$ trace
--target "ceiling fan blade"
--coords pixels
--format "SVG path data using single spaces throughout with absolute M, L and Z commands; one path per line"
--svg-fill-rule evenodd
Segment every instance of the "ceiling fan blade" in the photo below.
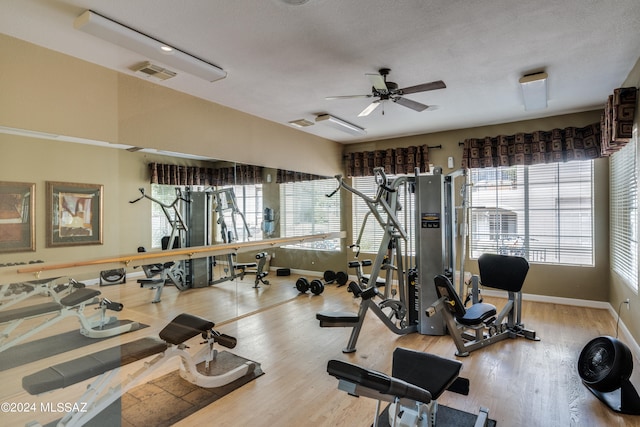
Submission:
M 446 88 L 446 85 L 442 80 L 432 82 L 404 88 L 399 91 L 402 94 L 408 94 L 426 91 L 441 89 Z
M 362 117 L 367 116 L 377 108 L 380 104 L 380 100 L 378 100 L 373 102 L 362 111 L 358 116 L 358 117 Z
M 384 77 L 380 74 L 365 74 L 370 80 L 371 83 L 374 88 L 379 91 L 388 91 L 388 90 Z
M 394 97 L 393 101 L 403 106 L 407 107 L 416 111 L 420 112 L 428 108 L 429 108 L 429 106 L 409 99 L 400 97 Z
M 372 97 L 372 95 L 371 94 L 367 94 L 365 95 L 356 95 L 336 96 L 331 96 L 324 98 L 327 100 L 343 99 L 362 98 Z

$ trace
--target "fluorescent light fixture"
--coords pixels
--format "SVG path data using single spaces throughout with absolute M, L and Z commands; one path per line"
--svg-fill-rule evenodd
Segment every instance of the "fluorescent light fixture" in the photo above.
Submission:
M 353 135 L 361 136 L 366 135 L 366 130 L 360 127 L 328 114 L 321 114 L 316 117 L 315 122 L 325 122 L 330 126 Z
M 548 76 L 548 74 L 544 72 L 532 74 L 523 76 L 519 81 L 522 89 L 525 110 L 530 111 L 544 109 L 547 107 L 547 90 L 546 83 Z
M 195 57 L 167 44 L 98 14 L 89 9 L 75 19 L 73 27 L 97 37 L 160 62 L 166 65 L 193 75 L 211 82 L 225 78 L 227 74 L 224 70 L 199 58 Z
M 295 127 L 302 128 L 314 125 L 314 123 L 308 120 L 304 119 L 296 119 L 298 120 L 289 121 L 288 123 Z

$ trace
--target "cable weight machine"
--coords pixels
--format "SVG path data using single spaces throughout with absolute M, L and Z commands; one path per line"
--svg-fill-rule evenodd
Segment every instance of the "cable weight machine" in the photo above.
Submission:
M 420 174 L 417 169 L 415 174 L 387 177 L 382 168 L 375 168 L 376 193 L 372 198 L 347 184 L 341 176 L 336 176 L 339 185 L 330 197 L 342 188 L 362 199 L 369 209 L 365 219 L 373 216 L 384 232 L 380 245 L 367 280 L 360 280 L 358 284 L 352 282 L 349 286 L 354 295 L 362 299 L 358 314 L 321 312 L 316 315 L 321 327 L 352 327 L 352 333 L 344 352 L 353 352 L 366 314 L 369 309 L 393 332 L 400 335 L 416 332 L 427 335 L 444 335 L 446 331 L 444 319 L 441 315 L 426 317 L 426 309 L 438 299 L 433 284 L 434 277 L 442 273 L 452 278 L 455 274 L 456 254 L 456 213 L 454 187 L 456 177 L 464 176 L 464 170 L 443 176 L 441 168 L 436 168 L 433 174 Z M 363 233 L 364 223 L 354 246 L 358 247 Z M 385 284 L 384 294 L 378 290 L 378 282 Z M 404 209 L 400 202 L 400 194 L 404 194 Z M 462 269 L 464 260 L 460 262 L 460 277 L 464 276 Z M 414 255 L 409 253 L 412 246 L 416 249 Z

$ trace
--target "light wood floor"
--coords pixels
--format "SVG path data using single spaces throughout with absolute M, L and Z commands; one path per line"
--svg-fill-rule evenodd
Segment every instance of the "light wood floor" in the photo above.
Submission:
M 160 304 L 151 304 L 152 291 L 138 288 L 134 283 L 99 288 L 104 296 L 126 304 L 119 317 L 147 323 L 150 327 L 43 360 L 0 372 L 0 402 L 74 402 L 86 386 L 85 382 L 41 396 L 31 396 L 22 390 L 21 377 L 44 367 L 145 336 L 153 336 L 176 315 L 186 311 L 215 321 L 218 331 L 237 337 L 239 345 L 231 352 L 260 363 L 265 374 L 177 424 L 181 426 L 207 425 L 226 426 L 370 426 L 376 403 L 370 399 L 351 397 L 337 389 L 337 380 L 326 373 L 326 362 L 331 359 L 347 360 L 379 371 L 390 372 L 392 350 L 399 346 L 455 358 L 453 341 L 447 336 L 434 337 L 415 334 L 400 337 L 392 333 L 373 315 L 368 315 L 355 353 L 346 355 L 341 352 L 349 337 L 350 328 L 320 328 L 314 314 L 320 310 L 357 311 L 358 303 L 345 289 L 328 286 L 322 295 L 298 294 L 294 287 L 296 276 L 281 278 L 270 275 L 271 285 L 254 289 L 252 281 L 226 283 L 207 288 L 179 292 L 173 287 L 166 287 Z M 480 406 L 489 407 L 489 417 L 496 420 L 499 427 L 530 426 L 640 426 L 640 417 L 618 415 L 609 410 L 581 384 L 576 368 L 579 353 L 588 341 L 599 335 L 615 335 L 615 319 L 605 310 L 524 301 L 523 319 L 527 327 L 535 330 L 542 340 L 536 343 L 521 338 L 498 343 L 459 359 L 465 364 L 461 375 L 471 380 L 471 393 L 467 397 L 447 392 L 438 400 L 442 404 L 475 413 Z M 5 426 L 22 425 L 35 419 L 43 423 L 59 418 L 60 414 L 0 414 L 0 424 Z M 67 318 L 47 332 L 53 334 L 77 328 L 77 321 Z M 640 389 L 640 375 L 636 370 L 631 381 Z M 156 373 L 160 375 L 177 368 L 177 362 Z M 196 338 L 189 342 L 192 352 L 199 350 Z M 495 298 L 484 298 L 500 307 L 503 301 Z

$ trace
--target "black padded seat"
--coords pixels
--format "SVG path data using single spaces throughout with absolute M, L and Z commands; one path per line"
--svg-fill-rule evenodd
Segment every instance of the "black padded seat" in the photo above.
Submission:
M 339 379 L 351 382 L 376 391 L 386 395 L 413 400 L 424 403 L 429 403 L 432 399 L 431 393 L 427 390 L 400 379 L 392 377 L 380 372 L 363 368 L 345 361 L 333 360 L 329 360 L 327 367 L 327 372 L 331 375 Z
M 496 307 L 491 304 L 485 303 L 477 303 L 466 309 L 465 315 L 461 317 L 455 316 L 456 320 L 461 324 L 467 326 L 473 326 L 488 322 L 497 315 Z
M 212 322 L 197 316 L 185 313 L 183 313 L 174 318 L 166 327 L 161 330 L 159 334 L 160 338 L 171 344 L 177 345 L 182 343 L 189 339 L 208 331 L 216 325 Z
M 356 313 L 346 312 L 318 312 L 316 315 L 316 319 L 320 321 L 322 327 L 324 323 L 328 324 L 337 323 L 358 323 L 360 319 Z
M 457 378 L 463 365 L 460 361 L 443 358 L 436 355 L 398 347 L 393 351 L 392 376 L 410 383 L 427 390 L 431 393 L 432 399 L 436 400 Z
M 161 352 L 165 351 L 167 347 L 166 343 L 156 338 L 147 337 L 116 347 L 111 348 L 55 365 L 24 377 L 22 381 L 23 388 L 32 395 L 35 395 L 65 387 L 104 373 L 119 367 Z
M 60 299 L 60 303 L 67 307 L 72 307 L 96 297 L 100 295 L 100 291 L 86 287 L 75 290 L 68 295 Z
M 55 302 L 45 303 L 32 305 L 14 309 L 0 311 L 0 324 L 14 320 L 23 319 L 44 314 L 51 313 L 61 310 L 61 305 Z
M 437 275 L 434 279 L 436 289 L 436 293 L 439 298 L 445 297 L 448 301 L 446 305 L 447 309 L 451 311 L 456 321 L 460 324 L 467 326 L 478 326 L 489 321 L 496 316 L 497 311 L 494 305 L 486 303 L 477 303 L 468 308 L 465 308 L 454 288 L 449 278 L 443 275 Z

